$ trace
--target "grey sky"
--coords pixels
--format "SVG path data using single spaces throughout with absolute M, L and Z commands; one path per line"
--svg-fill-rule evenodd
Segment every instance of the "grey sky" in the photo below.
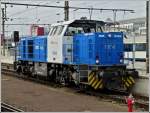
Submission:
M 49 23 L 49 24 L 54 23 L 59 20 L 59 21 L 64 19 L 64 13 L 63 9 L 47 8 L 33 7 L 19 6 L 15 6 L 11 7 L 9 4 L 7 7 L 7 15 L 8 17 L 13 19 L 12 21 L 8 20 L 6 23 Z M 124 12 L 117 12 L 117 20 L 120 20 L 132 18 L 145 17 L 146 13 L 145 6 L 146 3 L 145 0 L 121 0 L 79 0 L 70 0 L 69 4 L 70 6 L 85 7 L 104 8 L 116 8 L 127 9 L 131 9 L 135 10 L 135 13 L 130 13 L 128 12 L 124 14 Z M 58 0 L 45 0 L 41 1 L 37 0 L 2 0 L 5 1 L 21 3 L 43 4 L 49 5 L 53 5 L 64 6 L 64 0 L 59 0 L 59 3 L 57 2 Z M 113 13 L 109 11 L 101 11 L 103 12 L 97 11 L 93 11 L 92 18 L 92 19 L 105 20 L 107 19 L 105 18 L 113 18 Z M 87 10 L 81 10 L 73 11 L 71 8 L 70 13 L 70 19 L 78 19 L 83 16 L 85 16 L 89 18 L 89 11 Z M 6 28 L 8 31 L 17 30 L 22 30 L 22 34 L 28 34 L 29 32 L 29 26 L 6 26 Z

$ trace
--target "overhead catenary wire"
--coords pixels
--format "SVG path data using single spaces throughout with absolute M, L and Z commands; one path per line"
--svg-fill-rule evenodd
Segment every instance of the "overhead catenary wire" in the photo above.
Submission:
M 7 25 L 15 25 L 13 26 L 18 25 L 33 25 L 33 23 L 25 23 L 21 24 L 18 23 L 14 24 L 4 24 Z M 50 25 L 52 24 L 42 23 L 38 23 L 35 25 Z
M 109 11 L 123 11 L 132 12 L 135 10 L 123 9 L 108 9 L 98 8 L 84 7 L 69 7 L 69 9 L 76 9 L 74 10 L 79 9 L 77 10 L 82 9 L 82 10 L 85 9 L 89 10 L 89 18 L 91 19 L 93 11 L 93 10 L 97 10 L 104 11 L 102 10 Z M 37 9 L 39 7 L 44 7 L 59 8 L 63 8 L 63 9 L 66 7 L 62 6 L 56 6 L 52 5 L 54 6 L 50 5 L 47 5 L 43 4 L 45 5 L 41 4 L 36 4 L 22 3 L 18 3 L 12 2 L 14 3 L 6 2 L 2 2 L 2 4 L 7 5 L 5 4 L 14 5 L 23 5 L 28 7 L 29 6 L 35 6 L 34 10 L 35 9 Z M 37 10 L 36 13 L 36 18 L 39 23 L 39 19 L 37 19 Z
M 90 18 L 91 18 L 93 10 L 101 11 L 105 11 L 103 10 L 108 11 L 115 11 L 113 10 L 117 11 L 121 11 L 132 12 L 135 10 L 123 9 L 108 9 L 98 8 L 84 7 L 69 7 L 69 9 L 75 9 L 73 10 L 80 9 L 88 9 L 90 12 Z M 2 4 L 6 4 L 4 5 L 8 4 L 13 5 L 20 5 L 29 6 L 27 7 L 32 6 L 33 6 L 37 8 L 38 7 L 45 7 L 58 8 L 63 8 L 64 10 L 64 6 L 55 6 L 53 5 L 54 6 L 50 5 L 45 4 L 47 5 L 43 4 L 45 5 L 41 4 L 34 4 L 24 3 L 26 4 L 22 3 L 18 3 L 12 2 L 14 3 L 8 2 L 2 2 Z
M 92 17 L 92 14 L 94 10 L 105 11 L 103 10 L 108 11 L 114 11 L 112 12 L 117 11 L 115 12 L 119 11 L 134 12 L 134 10 L 124 9 L 111 9 L 99 8 L 85 7 L 72 7 L 68 6 L 69 9 L 76 9 L 74 10 L 78 9 L 79 11 L 79 9 L 84 10 L 89 10 L 89 19 L 93 18 Z M 2 2 L 2 4 L 6 4 L 4 5 L 8 4 L 13 5 L 19 5 L 28 6 L 26 7 L 31 6 L 35 6 L 37 10 L 37 6 L 38 7 L 44 7 L 59 8 L 63 8 L 64 10 L 65 6 L 61 6 L 47 5 L 43 4 L 45 5 L 41 4 L 43 5 L 38 4 L 34 4 L 20 3 L 14 3 L 6 2 Z M 37 11 L 36 12 L 36 19 L 37 17 Z M 39 18 L 37 21 L 39 22 Z
M 9 15 L 9 17 L 12 16 L 18 15 L 26 12 L 31 11 L 39 7 L 32 7 L 34 8 L 29 8 L 18 12 L 12 13 L 14 14 Z M 40 4 L 44 2 L 42 2 L 37 3 Z
M 23 13 L 35 10 L 35 9 L 40 8 L 38 6 L 31 8 L 30 9 L 27 5 L 27 9 L 13 13 L 14 14 L 9 15 L 9 17 L 12 16 L 23 14 Z M 37 3 L 40 5 L 43 5 L 40 3 L 44 3 L 44 5 L 48 4 L 48 2 L 46 2 L 46 3 L 42 1 L 42 2 Z M 14 4 L 11 4 L 11 8 L 13 5 Z M 55 1 L 51 2 L 52 3 Z
M 4 4 L 17 5 L 29 6 L 33 6 L 44 7 L 59 8 L 66 8 L 63 6 L 58 6 L 50 5 L 46 5 L 32 4 L 18 3 L 2 2 L 0 3 Z M 132 12 L 135 10 L 125 9 L 114 9 L 116 8 L 112 9 L 98 8 L 93 8 L 91 9 L 94 10 L 101 10 L 114 11 L 112 10 L 119 11 L 127 11 Z M 68 7 L 71 9 L 83 9 L 81 10 L 85 9 L 83 10 L 87 9 L 85 10 L 90 10 L 91 8 L 87 7 Z

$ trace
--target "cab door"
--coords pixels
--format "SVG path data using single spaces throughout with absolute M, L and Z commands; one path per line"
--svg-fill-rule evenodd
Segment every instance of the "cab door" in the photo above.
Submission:
M 60 25 L 56 26 L 52 26 L 54 27 L 52 29 L 48 36 L 47 43 L 47 51 L 48 57 L 47 55 L 48 62 L 55 63 L 63 63 L 63 50 L 62 52 L 63 48 L 63 34 L 65 27 L 64 25 Z

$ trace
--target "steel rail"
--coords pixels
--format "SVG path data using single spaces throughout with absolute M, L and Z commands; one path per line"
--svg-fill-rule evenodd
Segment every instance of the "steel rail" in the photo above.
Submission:
M 7 104 L 3 102 L 1 104 L 1 111 L 4 112 L 23 112 L 23 110 L 17 108 L 11 105 Z

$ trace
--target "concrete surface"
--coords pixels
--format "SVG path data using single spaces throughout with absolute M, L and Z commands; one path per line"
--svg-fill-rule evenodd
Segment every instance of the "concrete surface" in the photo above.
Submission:
M 109 112 L 127 112 L 127 105 L 123 104 L 121 104 L 121 105 L 111 100 L 107 100 L 107 101 L 100 98 L 95 97 L 77 93 L 67 90 L 64 89 L 66 88 L 53 88 L 49 86 L 43 85 L 29 81 L 27 81 L 10 76 L 2 75 L 2 101 L 9 104 L 14 106 L 25 111 L 32 112 L 32 111 L 37 112 L 53 112 L 57 111 L 57 112 L 61 111 L 68 112 L 66 111 L 75 112 L 86 111 Z
M 138 94 L 144 96 L 149 97 L 149 79 L 147 78 L 139 78 L 141 79 L 137 79 L 132 91 L 134 94 Z

